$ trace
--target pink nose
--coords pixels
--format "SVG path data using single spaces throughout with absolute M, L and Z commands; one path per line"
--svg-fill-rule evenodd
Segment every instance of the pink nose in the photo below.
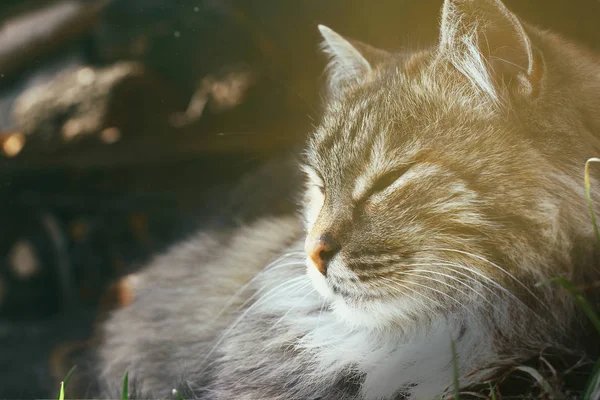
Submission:
M 337 245 L 328 235 L 323 235 L 317 239 L 307 238 L 305 245 L 305 251 L 316 267 L 323 275 L 326 275 L 328 262 L 333 258 L 338 249 Z

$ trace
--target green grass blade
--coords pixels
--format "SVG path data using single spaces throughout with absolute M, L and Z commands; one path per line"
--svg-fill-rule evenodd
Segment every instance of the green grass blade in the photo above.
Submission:
M 590 378 L 586 386 L 583 398 L 586 399 L 598 398 L 598 394 L 597 391 L 600 391 L 600 358 L 596 363 L 594 367 Z M 593 397 L 594 394 L 597 397 Z
M 65 386 L 65 389 L 68 384 L 74 371 L 77 369 L 77 365 L 74 365 L 69 371 L 66 376 L 64 380 L 63 379 L 64 384 L 64 388 Z
M 61 385 L 59 393 L 57 396 L 57 400 L 64 400 L 64 390 L 69 382 L 74 371 L 76 370 L 77 366 L 75 365 L 70 369 L 65 378 L 61 383 Z
M 125 375 L 123 383 L 123 388 L 121 398 L 121 400 L 127 400 L 129 399 L 128 388 L 128 371 Z
M 64 400 L 64 382 L 61 382 L 60 390 L 58 396 L 57 395 L 57 400 Z
M 579 306 L 584 312 L 590 320 L 597 331 L 600 335 L 600 318 L 591 305 L 590 305 L 581 291 L 577 289 L 575 285 L 567 279 L 558 277 L 550 280 L 550 282 L 556 282 L 559 284 L 571 294 Z M 591 399 L 595 389 L 600 388 L 600 358 L 594 367 L 591 377 L 586 386 L 583 398 L 586 399 Z
M 453 376 L 454 396 L 454 400 L 460 400 L 459 374 L 458 369 L 458 365 L 456 349 L 454 340 L 452 338 L 451 341 L 451 345 L 453 365 Z
M 592 220 L 594 232 L 599 247 L 600 245 L 600 233 L 596 219 L 591 194 L 591 181 L 589 173 L 589 169 L 590 163 L 600 162 L 600 158 L 591 158 L 586 161 L 584 179 L 586 196 Z M 594 367 L 591 377 L 586 387 L 584 398 L 591 398 L 595 389 L 600 390 L 600 358 Z M 592 321 L 597 331 L 600 333 L 600 319 L 588 305 L 584 310 L 586 314 Z M 582 295 L 581 298 L 587 304 Z M 581 305 L 580 301 L 577 302 Z
M 571 294 L 577 303 L 591 321 L 594 327 L 600 335 L 600 318 L 593 308 L 588 302 L 582 292 L 571 282 L 564 278 L 558 277 L 550 280 L 550 282 L 556 282 L 559 284 Z
M 593 226 L 594 231 L 598 245 L 600 246 L 600 232 L 597 223 L 591 196 L 591 181 L 589 173 L 589 167 L 591 163 L 600 162 L 600 158 L 591 158 L 586 161 L 585 168 L 584 178 L 585 190 L 587 200 L 592 220 Z
M 490 396 L 491 400 L 497 400 L 496 396 L 495 389 L 490 381 L 489 385 L 490 389 Z
M 175 397 L 176 395 L 177 400 L 184 400 L 183 396 L 175 389 L 174 388 L 172 392 Z

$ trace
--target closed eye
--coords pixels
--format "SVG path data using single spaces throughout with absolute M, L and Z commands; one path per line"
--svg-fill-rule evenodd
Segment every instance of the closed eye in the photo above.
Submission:
M 386 173 L 378 178 L 374 182 L 365 196 L 367 198 L 378 192 L 382 192 L 390 186 L 406 173 L 412 166 L 412 164 L 410 164 L 399 168 L 398 168 Z
M 302 165 L 301 167 L 306 174 L 308 178 L 309 184 L 317 188 L 323 195 L 325 192 L 324 181 L 320 173 L 319 173 L 314 169 L 306 165 Z

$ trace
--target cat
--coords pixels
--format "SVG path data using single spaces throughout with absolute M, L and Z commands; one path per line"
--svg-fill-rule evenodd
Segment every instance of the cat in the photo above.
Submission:
M 173 388 L 186 398 L 219 399 L 428 399 L 451 394 L 455 367 L 462 386 L 477 383 L 533 355 L 548 345 L 577 347 L 584 320 L 570 297 L 559 295 L 555 285 L 543 283 L 558 275 L 577 283 L 598 280 L 598 253 L 582 180 L 585 161 L 600 154 L 600 67 L 594 56 L 554 34 L 523 23 L 498 0 L 444 0 L 439 43 L 431 49 L 390 53 L 346 38 L 322 25 L 323 49 L 330 59 L 323 118 L 307 141 L 300 168 L 306 173 L 301 215 L 266 216 L 234 228 L 205 230 L 159 257 L 135 277 L 132 303 L 112 313 L 102 325 L 95 360 L 100 393 L 116 397 L 126 371 L 134 384 L 136 397 L 171 398 Z M 592 177 L 592 198 L 598 198 L 597 181 Z M 265 191 L 273 182 L 262 182 Z

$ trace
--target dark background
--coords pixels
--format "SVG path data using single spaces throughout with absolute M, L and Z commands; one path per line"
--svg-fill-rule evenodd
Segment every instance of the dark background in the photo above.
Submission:
M 324 23 L 343 34 L 387 49 L 430 45 L 436 42 L 440 0 L 120 0 L 1 0 L 0 5 L 0 398 L 54 397 L 63 370 L 59 366 L 62 357 L 90 335 L 99 310 L 107 306 L 101 299 L 112 281 L 142 266 L 153 255 L 202 226 L 242 222 L 261 214 L 292 211 L 280 197 L 291 191 L 284 183 L 277 190 L 254 195 L 251 207 L 247 206 L 244 191 L 231 192 L 241 177 L 271 159 L 295 150 L 318 119 L 324 59 L 318 51 L 317 23 Z M 509 0 L 505 3 L 525 20 L 560 33 L 596 51 L 600 46 L 600 2 L 593 0 Z M 278 178 L 263 174 L 266 189 Z M 200 100 L 186 112 L 190 99 Z

